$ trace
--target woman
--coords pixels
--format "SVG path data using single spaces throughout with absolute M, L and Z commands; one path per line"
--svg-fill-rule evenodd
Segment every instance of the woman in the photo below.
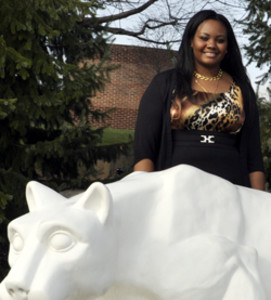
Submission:
M 168 70 L 155 76 L 150 85 L 144 94 L 140 104 L 135 135 L 135 160 L 134 171 L 147 171 L 162 170 L 183 163 L 189 164 L 208 172 L 222 177 L 236 184 L 264 190 L 264 173 L 260 142 L 258 111 L 256 105 L 256 98 L 242 62 L 241 54 L 229 21 L 223 16 L 211 10 L 204 10 L 194 15 L 186 26 L 179 52 L 179 57 L 176 69 Z

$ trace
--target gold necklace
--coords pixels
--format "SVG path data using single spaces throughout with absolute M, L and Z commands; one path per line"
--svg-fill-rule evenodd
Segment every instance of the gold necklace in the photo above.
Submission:
M 204 92 L 209 93 L 205 87 L 201 84 L 199 83 L 197 79 L 195 79 L 195 83 L 201 88 L 202 88 Z M 216 94 L 217 92 L 218 87 L 219 83 L 219 80 L 217 80 L 216 88 L 214 92 L 212 93 Z
M 223 73 L 222 69 L 219 69 L 219 71 L 217 75 L 213 77 L 208 77 L 201 74 L 195 71 L 194 70 L 193 76 L 196 78 L 208 81 L 215 81 L 220 80 L 223 74 Z

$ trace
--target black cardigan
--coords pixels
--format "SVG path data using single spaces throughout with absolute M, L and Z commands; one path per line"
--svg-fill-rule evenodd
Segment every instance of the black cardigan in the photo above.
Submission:
M 170 114 L 169 112 L 176 82 L 176 73 L 174 68 L 163 72 L 155 76 L 144 94 L 140 103 L 136 126 L 134 146 L 134 164 L 145 158 L 151 159 L 154 162 L 155 170 L 162 170 L 171 167 L 172 139 L 172 133 L 170 121 Z M 248 173 L 255 171 L 264 171 L 261 147 L 259 125 L 259 117 L 256 102 L 250 100 L 249 107 L 244 100 L 245 112 L 246 116 L 244 124 L 240 134 L 240 138 L 239 149 L 242 162 L 242 172 L 245 179 L 245 185 L 250 186 Z

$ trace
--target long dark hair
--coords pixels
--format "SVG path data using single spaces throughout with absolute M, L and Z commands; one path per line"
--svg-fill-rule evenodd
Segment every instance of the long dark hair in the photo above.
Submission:
M 242 61 L 241 53 L 232 28 L 227 18 L 220 14 L 219 14 L 212 10 L 203 10 L 194 15 L 190 20 L 187 25 L 184 32 L 178 55 L 178 59 L 176 67 L 177 75 L 177 83 L 176 92 L 181 100 L 185 96 L 189 96 L 192 94 L 192 90 L 191 86 L 193 73 L 195 69 L 193 50 L 191 47 L 191 41 L 193 38 L 199 25 L 203 22 L 210 19 L 220 21 L 225 26 L 227 33 L 228 46 L 226 55 L 221 63 L 221 68 L 232 76 L 234 80 L 241 88 L 243 95 L 244 101 L 247 101 L 253 94 L 255 96 L 249 79 Z

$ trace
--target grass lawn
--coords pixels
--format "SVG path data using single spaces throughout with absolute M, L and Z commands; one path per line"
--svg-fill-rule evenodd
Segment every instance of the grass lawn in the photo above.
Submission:
M 103 145 L 108 145 L 120 143 L 125 143 L 133 141 L 134 137 L 134 130 L 119 129 L 115 129 L 108 128 L 104 129 L 102 144 Z

